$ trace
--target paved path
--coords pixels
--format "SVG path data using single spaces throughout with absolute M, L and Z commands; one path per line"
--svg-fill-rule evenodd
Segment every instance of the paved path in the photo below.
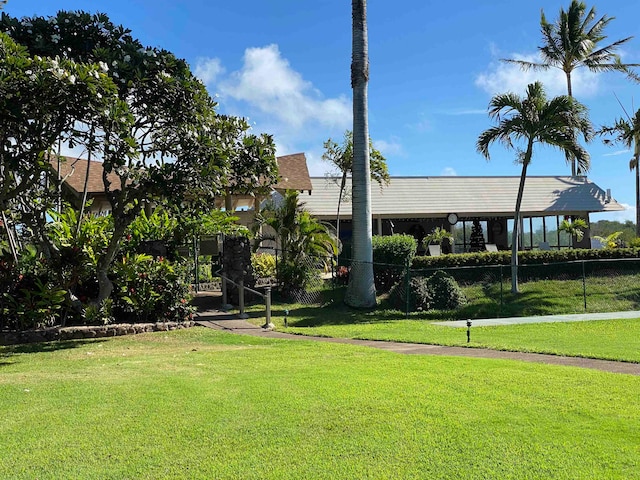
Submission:
M 525 317 L 496 318 L 494 319 L 481 319 L 471 320 L 473 326 L 495 326 L 521 324 L 536 323 L 567 322 L 572 322 L 615 319 L 627 319 L 640 318 L 640 311 L 626 311 L 624 312 L 590 313 L 576 314 L 554 315 Z M 432 322 L 439 325 L 453 327 L 462 327 L 466 328 L 466 320 L 458 320 L 456 321 Z
M 452 347 L 432 345 L 395 342 L 320 337 L 296 335 L 267 330 L 240 319 L 236 315 L 213 310 L 206 310 L 197 314 L 196 322 L 200 325 L 210 328 L 259 337 L 295 340 L 307 340 L 365 346 L 405 354 L 438 355 L 517 360 L 531 362 L 587 368 L 616 373 L 636 375 L 640 376 L 640 364 L 634 363 L 531 353 L 502 351 L 479 348 Z M 636 312 L 636 317 L 640 317 L 640 313 Z M 611 318 L 623 318 L 618 315 Z

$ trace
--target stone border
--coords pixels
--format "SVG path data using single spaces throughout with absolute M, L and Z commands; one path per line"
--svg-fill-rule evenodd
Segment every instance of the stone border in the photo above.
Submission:
M 84 326 L 54 327 L 36 330 L 18 331 L 4 331 L 0 332 L 0 345 L 8 345 L 45 342 L 54 341 L 62 341 L 78 339 L 86 339 L 119 336 L 133 334 L 161 331 L 166 331 L 187 328 L 195 326 L 195 321 L 187 321 L 183 322 L 167 322 L 147 323 L 125 324 L 115 324 L 100 326 Z

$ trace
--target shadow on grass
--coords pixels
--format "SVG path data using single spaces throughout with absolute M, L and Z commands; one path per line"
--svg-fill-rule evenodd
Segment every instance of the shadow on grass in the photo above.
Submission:
M 34 353 L 51 352 L 76 348 L 78 348 L 86 344 L 91 344 L 102 343 L 108 341 L 107 339 L 80 339 L 76 340 L 54 341 L 47 342 L 0 346 L 0 356 L 7 358 L 15 354 Z

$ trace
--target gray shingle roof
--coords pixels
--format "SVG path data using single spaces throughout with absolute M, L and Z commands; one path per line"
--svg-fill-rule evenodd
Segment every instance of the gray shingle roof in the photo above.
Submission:
M 443 217 L 450 213 L 455 213 L 461 216 L 513 216 L 520 177 L 495 177 L 485 176 L 473 177 L 449 176 L 445 177 L 392 177 L 390 185 L 382 188 L 372 181 L 371 190 L 372 214 L 381 217 Z M 607 192 L 584 177 L 527 176 L 521 211 L 525 215 L 541 214 L 550 215 L 563 215 L 587 212 L 620 211 L 625 209 L 612 198 L 607 198 Z M 307 208 L 315 216 L 331 218 L 335 217 L 339 189 L 336 180 L 323 177 L 312 177 L 312 195 L 303 197 Z M 351 204 L 348 198 L 342 205 L 341 216 L 351 217 Z M 347 184 L 350 189 L 350 178 Z

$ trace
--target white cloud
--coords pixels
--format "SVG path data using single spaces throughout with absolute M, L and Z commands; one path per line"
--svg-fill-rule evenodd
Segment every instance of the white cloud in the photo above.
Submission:
M 374 140 L 373 143 L 375 148 L 381 152 L 383 156 L 387 157 L 389 155 L 403 155 L 403 148 L 401 144 L 395 138 L 390 141 L 380 140 Z
M 201 80 L 206 85 L 214 84 L 220 74 L 221 75 L 225 71 L 219 58 L 205 58 L 201 57 L 196 60 L 195 71 L 195 76 Z
M 443 169 L 441 173 L 441 176 L 456 176 L 458 175 L 454 168 L 450 167 L 447 167 Z
M 617 156 L 621 155 L 630 154 L 632 150 L 628 149 L 624 149 L 626 150 L 620 150 L 610 153 L 609 153 L 602 155 L 606 157 L 613 156 Z
M 625 210 L 621 211 L 601 213 L 597 213 L 591 214 L 590 218 L 591 222 L 595 222 L 601 220 L 618 221 L 622 223 L 629 221 L 635 222 L 635 218 L 636 214 L 635 206 L 623 203 L 619 204 L 625 208 Z
M 289 127 L 300 128 L 310 123 L 317 123 L 326 127 L 343 129 L 350 127 L 352 115 L 350 103 L 345 96 L 325 99 L 318 90 L 314 88 L 311 82 L 305 80 L 300 73 L 292 69 L 287 59 L 283 58 L 277 45 L 273 44 L 265 47 L 249 48 L 245 50 L 243 67 L 220 82 L 218 87 L 222 96 L 245 102 L 263 114 L 268 114 Z
M 445 112 L 443 113 L 446 115 L 454 116 L 471 115 L 486 115 L 488 111 L 487 109 L 464 109 L 460 110 L 453 110 Z
M 563 95 L 567 93 L 566 76 L 559 68 L 552 68 L 543 71 L 523 70 L 516 64 L 501 62 L 496 58 L 489 66 L 486 72 L 482 73 L 476 77 L 475 84 L 489 94 L 494 95 L 499 93 L 512 92 L 522 96 L 525 92 L 527 85 L 536 81 L 542 81 L 549 96 Z M 584 68 L 578 68 L 572 72 L 572 86 L 573 94 L 578 97 L 585 97 L 592 96 L 597 92 L 599 85 L 599 75 Z M 541 61 L 537 54 L 521 54 L 515 53 L 508 55 L 508 58 L 530 62 L 540 63 Z

